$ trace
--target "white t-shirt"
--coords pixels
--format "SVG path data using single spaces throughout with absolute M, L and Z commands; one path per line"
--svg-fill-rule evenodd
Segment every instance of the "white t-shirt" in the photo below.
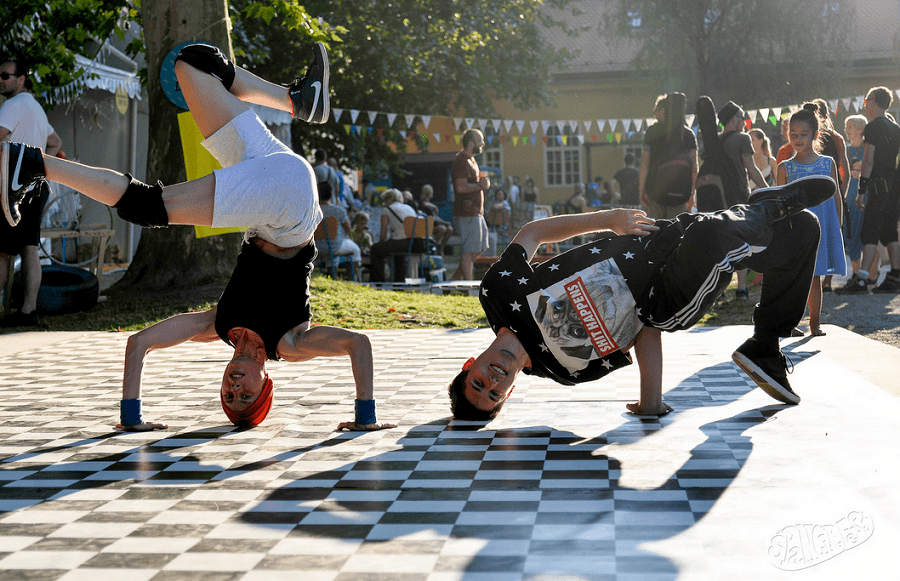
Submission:
M 395 240 L 401 240 L 406 238 L 405 229 L 403 221 L 407 217 L 411 217 L 416 216 L 416 212 L 411 206 L 399 202 L 395 202 L 384 210 L 389 219 L 390 239 Z
M 509 191 L 509 202 L 514 205 L 518 199 L 520 188 L 516 185 L 511 185 Z
M 46 148 L 47 139 L 54 131 L 47 118 L 45 113 L 39 104 L 29 92 L 22 92 L 4 102 L 0 108 L 0 126 L 5 128 L 11 132 L 7 137 L 9 141 L 22 143 L 35 147 Z

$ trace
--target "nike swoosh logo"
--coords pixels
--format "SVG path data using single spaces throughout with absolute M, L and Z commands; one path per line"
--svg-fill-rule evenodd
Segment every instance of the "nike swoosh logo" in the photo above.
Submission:
M 19 179 L 21 166 L 23 159 L 25 147 L 20 147 L 20 152 L 13 175 L 12 179 L 11 188 L 13 192 L 22 188 L 23 184 L 19 183 Z
M 312 83 L 312 86 L 315 90 L 315 95 L 313 100 L 313 104 L 310 111 L 310 115 L 307 121 L 311 121 L 315 115 L 316 110 L 321 90 L 321 83 L 317 81 Z

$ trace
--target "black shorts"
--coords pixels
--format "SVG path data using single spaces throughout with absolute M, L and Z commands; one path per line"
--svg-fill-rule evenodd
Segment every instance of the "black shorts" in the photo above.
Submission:
M 48 200 L 50 191 L 48 183 L 43 180 L 38 187 L 40 187 L 40 194 L 30 198 L 28 202 L 19 205 L 19 210 L 22 216 L 21 220 L 17 226 L 12 227 L 4 220 L 0 220 L 0 252 L 11 256 L 20 255 L 26 246 L 38 246 L 40 242 L 40 223 L 43 210 Z
M 898 241 L 898 221 L 900 221 L 900 190 L 890 188 L 890 180 L 874 178 L 867 189 L 863 219 L 860 229 L 860 240 L 864 245 L 881 243 L 885 245 Z

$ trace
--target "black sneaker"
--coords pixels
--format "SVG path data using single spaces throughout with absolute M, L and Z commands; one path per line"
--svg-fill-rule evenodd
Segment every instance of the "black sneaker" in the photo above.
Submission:
M 295 79 L 289 86 L 289 92 L 293 107 L 293 116 L 306 122 L 319 124 L 327 122 L 330 113 L 329 94 L 329 60 L 323 43 L 319 42 L 313 47 L 314 57 L 304 77 Z
M 40 326 L 40 319 L 36 311 L 27 314 L 20 311 L 17 311 L 1 321 L 2 327 L 35 327 Z
M 846 283 L 844 286 L 834 289 L 834 293 L 839 295 L 848 294 L 868 294 L 868 287 L 867 280 L 860 277 L 856 274 L 853 274 L 851 278 Z
M 787 379 L 789 361 L 779 349 L 774 352 L 763 352 L 757 339 L 751 338 L 739 347 L 732 355 L 732 359 L 743 371 L 749 375 L 760 388 L 772 397 L 784 403 L 797 405 L 801 399 L 791 388 Z
M 900 277 L 897 277 L 890 274 L 887 274 L 883 282 L 872 290 L 873 293 L 887 294 L 890 293 L 900 293 Z
M 45 176 L 42 149 L 18 143 L 4 142 L 0 145 L 0 200 L 6 220 L 13 227 L 17 225 L 21 219 L 18 207 L 32 190 L 37 192 L 38 188 L 31 188 L 33 184 Z
M 794 215 L 807 208 L 813 207 L 825 202 L 833 197 L 837 187 L 834 181 L 830 177 L 818 176 L 807 176 L 785 185 L 757 190 L 750 195 L 749 203 L 753 204 L 766 200 L 773 200 L 777 202 L 777 212 L 774 216 L 774 220 L 780 220 Z

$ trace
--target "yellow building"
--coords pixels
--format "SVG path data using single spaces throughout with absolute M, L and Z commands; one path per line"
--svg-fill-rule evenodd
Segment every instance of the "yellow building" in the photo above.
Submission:
M 404 168 L 412 174 L 395 180 L 395 186 L 416 191 L 425 183 L 434 185 L 436 202 L 449 200 L 449 169 L 466 128 L 477 127 L 485 133 L 487 143 L 479 165 L 496 168 L 506 178 L 531 176 L 540 192 L 540 202 L 551 205 L 571 197 L 574 182 L 590 183 L 599 175 L 608 181 L 621 166 L 627 151 L 640 156 L 644 131 L 650 122 L 656 96 L 666 91 L 661 80 L 635 74 L 630 65 L 638 47 L 626 41 L 606 43 L 593 28 L 573 38 L 558 30 L 547 30 L 547 38 L 554 46 L 575 49 L 579 54 L 566 70 L 551 71 L 551 86 L 556 94 L 553 105 L 524 112 L 503 101 L 495 103 L 497 118 L 488 119 L 429 117 L 426 121 L 418 115 L 407 128 L 429 137 L 428 152 L 420 152 L 411 145 L 404 159 Z M 825 98 L 831 104 L 838 129 L 846 115 L 861 112 L 863 96 L 870 87 L 883 85 L 895 91 L 900 86 L 900 5 L 896 0 L 850 0 L 854 21 L 845 90 L 836 95 L 808 95 Z M 765 127 L 776 148 L 780 143 L 776 120 L 796 109 L 801 103 L 769 103 L 770 107 L 747 110 L 755 126 Z M 581 0 L 577 3 L 585 13 L 578 17 L 585 22 L 598 22 L 605 2 L 598 0 Z M 689 102 L 687 123 L 693 126 L 693 103 Z

